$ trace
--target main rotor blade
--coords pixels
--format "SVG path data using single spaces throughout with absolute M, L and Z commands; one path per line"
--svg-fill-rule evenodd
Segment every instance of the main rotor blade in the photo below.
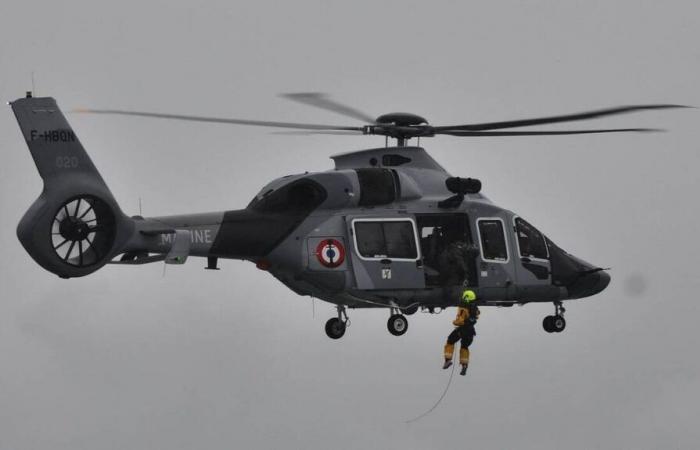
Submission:
M 330 99 L 328 95 L 321 93 L 310 92 L 308 93 L 288 93 L 280 94 L 280 96 L 300 103 L 326 110 L 357 119 L 367 124 L 372 124 L 376 123 L 376 119 L 365 113 L 354 108 Z
M 266 121 L 241 119 L 198 116 L 133 111 L 119 110 L 90 109 L 76 109 L 70 112 L 79 113 L 102 114 L 134 116 L 163 119 L 181 120 L 188 121 L 218 123 L 255 126 L 315 130 L 319 130 L 362 131 L 363 127 L 347 127 L 327 125 L 298 123 Z
M 520 120 L 460 125 L 435 127 L 434 130 L 450 130 L 481 131 L 498 129 L 522 127 L 536 125 L 556 123 L 585 120 L 602 117 L 646 110 L 668 109 L 677 108 L 685 108 L 688 106 L 669 104 L 656 104 L 654 105 L 638 105 L 617 107 L 591 111 L 565 115 Z
M 333 135 L 352 136 L 363 135 L 362 131 L 352 130 L 353 131 L 347 130 L 300 130 L 296 131 L 276 131 L 270 132 L 270 134 L 281 135 L 311 136 L 312 135 Z
M 639 128 L 629 128 L 625 129 L 603 129 L 581 130 L 546 131 L 472 131 L 446 130 L 436 131 L 435 134 L 448 135 L 464 137 L 476 137 L 499 136 L 529 136 L 552 135 L 565 135 L 584 134 L 607 133 L 632 132 L 659 132 L 666 131 L 661 129 Z

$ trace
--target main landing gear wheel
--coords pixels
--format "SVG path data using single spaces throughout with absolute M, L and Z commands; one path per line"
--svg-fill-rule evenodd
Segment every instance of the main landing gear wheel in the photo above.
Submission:
M 346 326 L 345 322 L 340 319 L 336 317 L 330 319 L 326 322 L 325 329 L 326 335 L 332 339 L 340 339 L 344 335 L 346 330 Z
M 406 333 L 408 326 L 408 322 L 405 316 L 398 314 L 394 314 L 389 317 L 387 324 L 387 327 L 390 333 L 395 336 L 400 336 Z
M 555 317 L 550 315 L 544 318 L 542 324 L 543 328 L 546 332 L 551 333 L 553 332 L 552 321 L 552 319 Z
M 337 317 L 332 318 L 327 321 L 325 327 L 325 331 L 328 337 L 332 339 L 340 339 L 344 335 L 349 324 L 349 319 L 347 315 L 345 305 L 337 305 Z
M 565 329 L 566 325 L 566 321 L 563 315 L 565 311 L 563 307 L 560 302 L 555 302 L 555 315 L 546 316 L 543 321 L 543 327 L 546 332 L 551 333 L 557 333 L 561 332 Z
M 565 329 L 566 325 L 566 322 L 563 316 L 553 316 L 552 324 L 552 328 L 554 332 L 561 332 Z

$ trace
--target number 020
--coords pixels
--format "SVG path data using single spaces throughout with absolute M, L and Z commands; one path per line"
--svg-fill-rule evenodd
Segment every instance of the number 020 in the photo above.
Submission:
M 79 165 L 79 161 L 77 157 L 73 156 L 74 157 L 64 156 L 58 156 L 56 159 L 56 168 L 77 168 Z

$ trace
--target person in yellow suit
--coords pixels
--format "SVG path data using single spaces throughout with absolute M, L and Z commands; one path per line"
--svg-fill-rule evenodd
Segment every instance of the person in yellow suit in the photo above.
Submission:
M 457 315 L 453 323 L 456 328 L 452 331 L 448 337 L 444 349 L 444 362 L 443 369 L 449 368 L 453 363 L 454 346 L 456 342 L 461 340 L 460 357 L 461 370 L 460 375 L 465 376 L 468 365 L 470 353 L 469 348 L 476 333 L 474 326 L 480 314 L 479 308 L 476 304 L 476 295 L 474 291 L 467 289 L 462 293 L 462 303 L 458 308 Z

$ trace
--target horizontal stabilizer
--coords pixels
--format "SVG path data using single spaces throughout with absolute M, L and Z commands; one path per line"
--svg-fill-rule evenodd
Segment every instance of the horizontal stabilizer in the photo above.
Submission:
M 157 262 L 165 260 L 166 255 L 162 254 L 158 254 L 154 255 L 146 256 L 141 256 L 133 258 L 124 259 L 123 257 L 119 260 L 114 260 L 109 262 L 108 264 L 133 265 L 140 265 Z

